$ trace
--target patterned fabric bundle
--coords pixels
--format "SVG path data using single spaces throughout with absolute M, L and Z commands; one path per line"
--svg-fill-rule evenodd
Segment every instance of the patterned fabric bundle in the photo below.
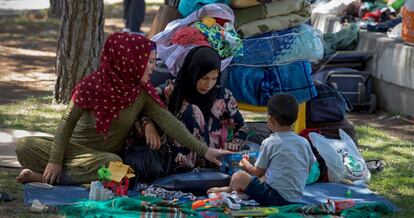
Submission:
M 156 42 L 157 46 L 157 55 L 167 67 L 169 71 L 173 76 L 177 76 L 177 74 L 183 63 L 185 57 L 189 50 L 193 48 L 199 45 L 190 44 L 185 46 L 171 43 L 172 36 L 179 30 L 184 27 L 192 26 L 194 23 L 199 21 L 208 16 L 215 19 L 220 24 L 219 20 L 225 20 L 231 28 L 234 28 L 234 15 L 232 9 L 228 5 L 224 4 L 217 3 L 215 4 L 210 4 L 206 5 L 184 18 L 175 20 L 169 23 L 164 30 L 153 37 L 152 40 Z M 221 70 L 225 69 L 229 64 L 234 56 L 231 56 L 221 60 Z M 228 37 L 226 32 L 223 37 L 227 40 L 231 40 L 233 33 L 228 33 L 230 37 Z M 233 40 L 230 44 L 238 41 L 241 45 L 241 41 Z M 235 51 L 239 51 L 236 48 Z
M 233 56 L 239 56 L 243 54 L 243 45 L 235 30 L 233 26 L 232 26 L 227 23 L 223 27 L 215 23 L 212 27 L 208 27 L 208 26 L 201 22 L 196 22 L 195 27 L 199 30 L 206 36 L 208 41 L 214 49 L 219 54 L 221 58 L 227 58 Z

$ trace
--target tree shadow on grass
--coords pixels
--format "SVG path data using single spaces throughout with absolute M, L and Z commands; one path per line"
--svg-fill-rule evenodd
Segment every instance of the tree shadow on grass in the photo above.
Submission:
M 14 83 L 0 82 L 0 85 L 2 94 L 0 97 L 0 105 L 4 105 L 11 104 L 34 97 L 50 95 L 54 94 L 53 93 L 52 91 L 40 90 L 23 85 L 13 82 Z
M 51 68 L 52 72 L 53 70 L 53 65 L 55 62 L 55 57 L 42 56 L 38 55 L 29 55 L 11 54 L 13 55 L 8 55 L 8 59 L 9 58 L 14 60 L 16 66 L 18 66 L 18 69 L 21 69 L 21 66 L 30 65 L 38 66 L 42 67 Z

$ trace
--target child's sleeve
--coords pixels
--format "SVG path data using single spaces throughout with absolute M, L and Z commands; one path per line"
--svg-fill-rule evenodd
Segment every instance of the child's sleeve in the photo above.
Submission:
M 271 152 L 270 150 L 272 146 L 266 143 L 265 143 L 261 146 L 261 150 L 258 158 L 255 164 L 256 167 L 263 169 L 267 169 L 270 163 L 271 159 Z

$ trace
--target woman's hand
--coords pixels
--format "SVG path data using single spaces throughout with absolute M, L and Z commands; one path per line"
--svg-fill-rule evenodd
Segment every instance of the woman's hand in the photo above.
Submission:
M 146 142 L 148 146 L 152 149 L 157 150 L 160 148 L 161 144 L 161 139 L 155 127 L 155 126 L 152 122 L 148 122 L 144 127 Z
M 49 162 L 46 167 L 43 173 L 42 178 L 42 182 L 50 184 L 59 183 L 62 170 L 62 166 L 58 164 Z
M 221 150 L 213 148 L 209 148 L 204 156 L 206 159 L 214 163 L 219 166 L 221 166 L 222 163 L 218 160 L 218 158 L 224 155 L 230 154 L 234 153 L 233 152 L 225 150 Z
M 228 142 L 226 143 L 225 143 L 223 147 L 225 148 L 223 149 L 226 149 L 230 151 L 238 151 L 240 150 L 239 146 L 240 145 L 234 142 Z

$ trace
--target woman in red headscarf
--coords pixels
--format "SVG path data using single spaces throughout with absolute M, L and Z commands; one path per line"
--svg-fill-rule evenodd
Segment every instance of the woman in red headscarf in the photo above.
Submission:
M 19 161 L 24 169 L 16 179 L 18 183 L 37 182 L 67 184 L 86 183 L 97 179 L 97 170 L 103 166 L 107 166 L 110 161 L 122 160 L 118 155 L 122 150 L 128 134 L 131 130 L 138 115 L 149 116 L 166 134 L 180 142 L 184 146 L 205 157 L 216 164 L 220 164 L 217 158 L 227 152 L 210 148 L 200 142 L 190 134 L 181 122 L 165 109 L 149 79 L 155 57 L 155 43 L 140 35 L 124 33 L 113 33 L 106 41 L 102 53 L 98 70 L 83 78 L 72 91 L 72 98 L 59 124 L 54 137 L 30 137 L 22 138 L 17 142 L 16 153 Z

